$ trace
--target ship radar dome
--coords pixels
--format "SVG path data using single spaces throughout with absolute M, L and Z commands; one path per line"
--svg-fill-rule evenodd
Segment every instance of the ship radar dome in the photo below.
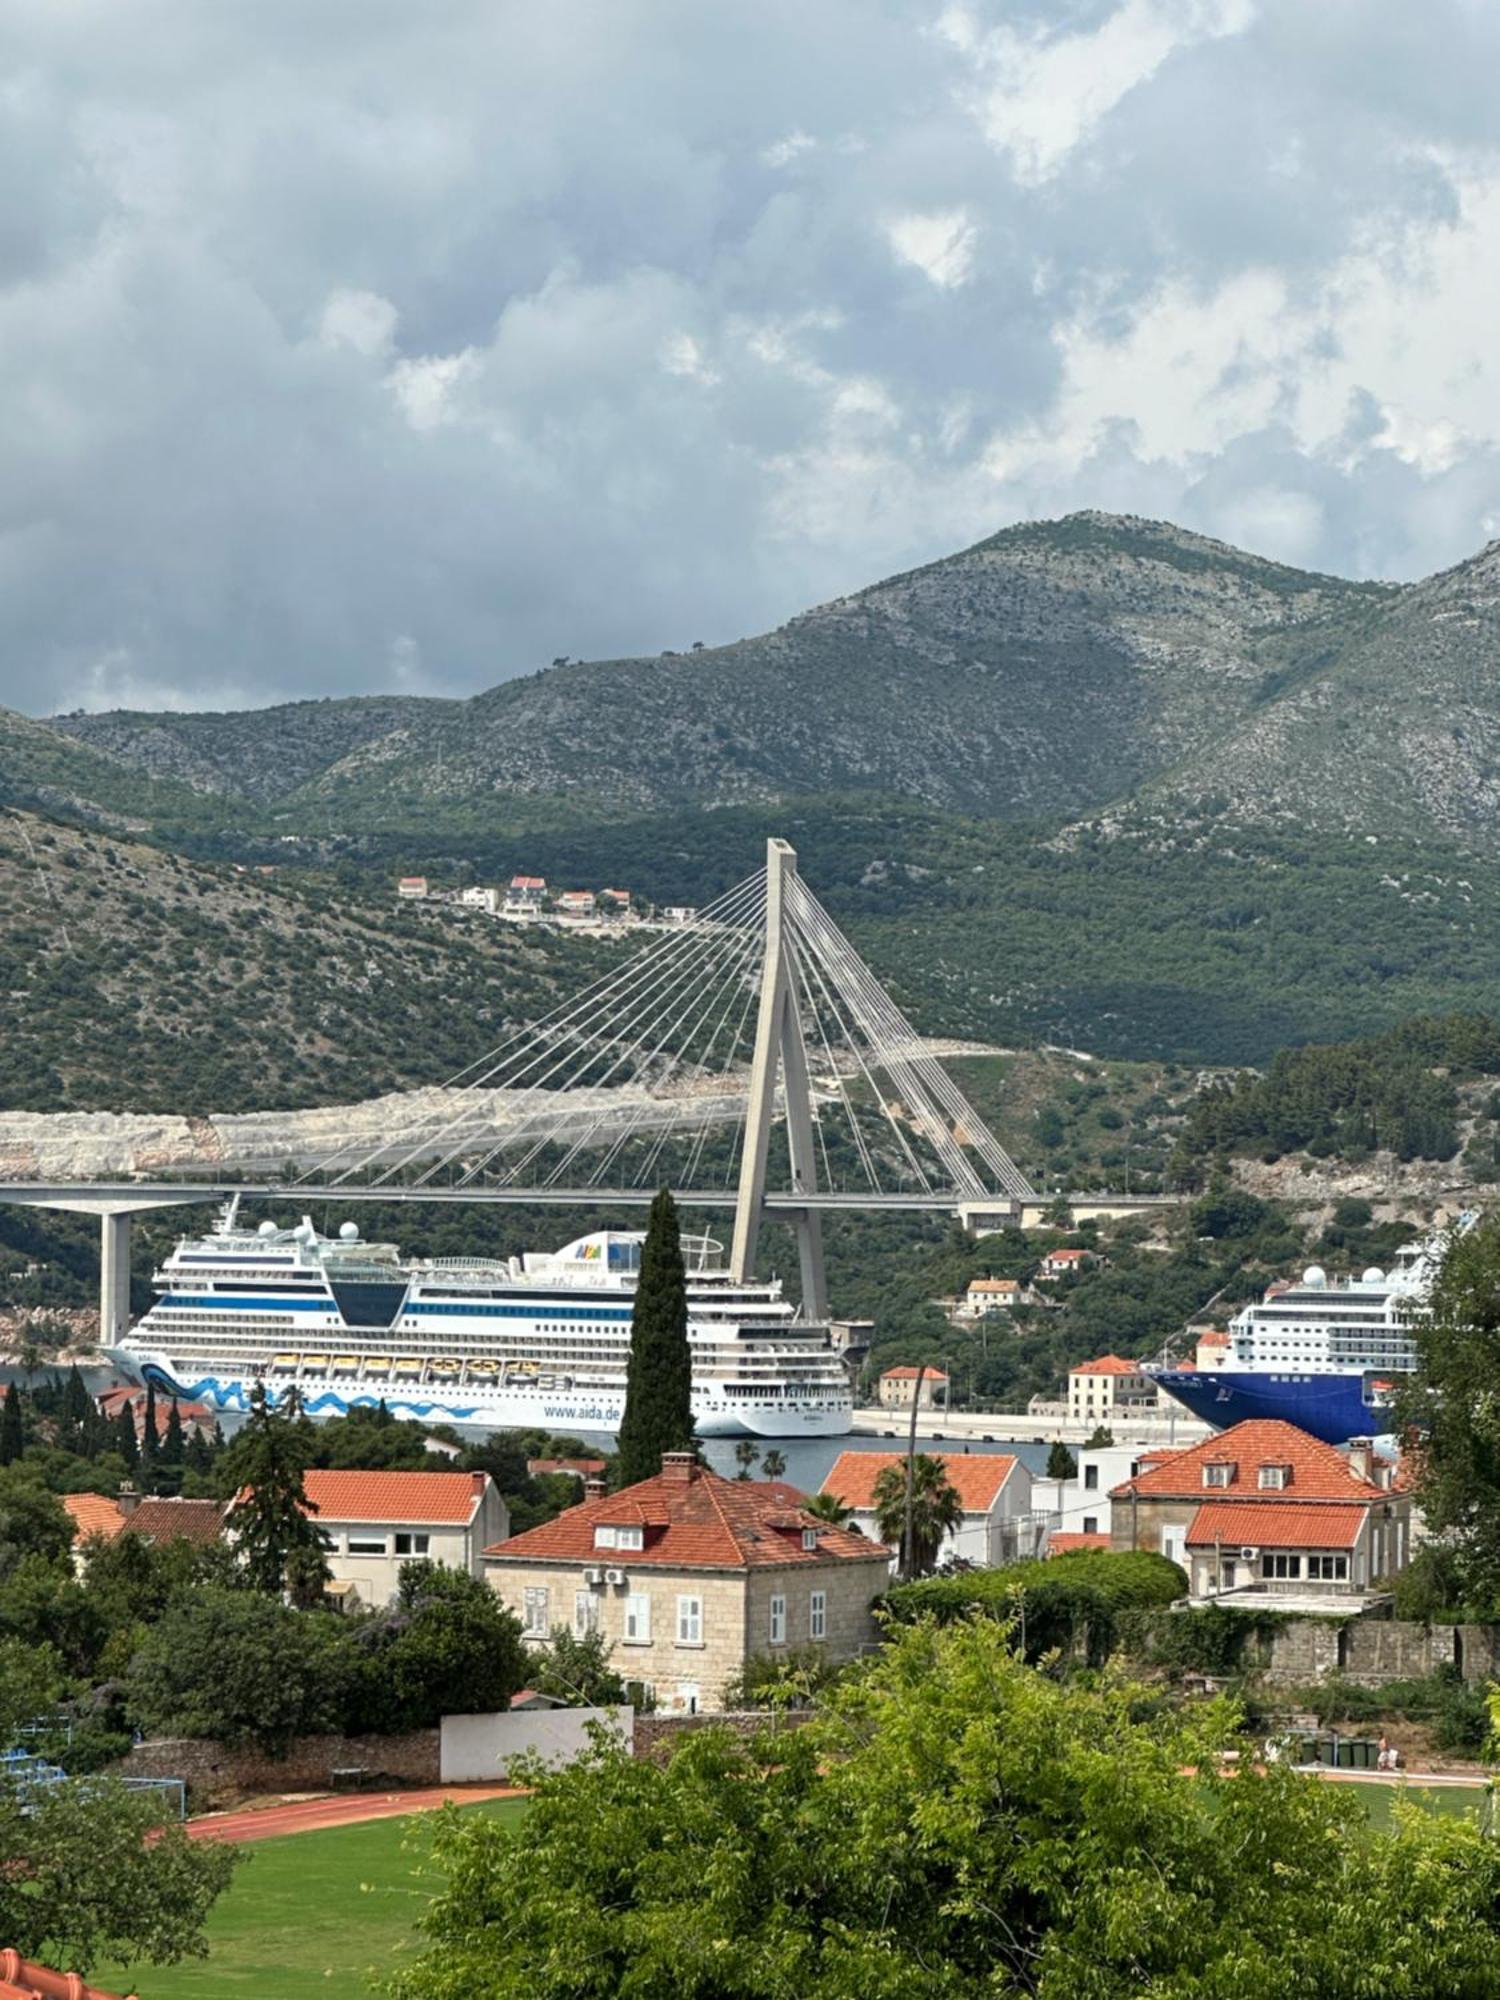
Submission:
M 1380 1267 L 1372 1266 L 1364 1270 L 1362 1277 L 1362 1282 L 1372 1285 L 1382 1284 L 1385 1280 L 1385 1273 Z
M 267 1219 L 260 1223 L 257 1233 L 260 1237 L 267 1238 L 277 1234 L 277 1226 L 274 1221 Z
M 1326 1273 L 1322 1266 L 1312 1265 L 1304 1270 L 1302 1282 L 1305 1286 L 1311 1288 L 1321 1288 L 1326 1286 L 1327 1280 Z
M 339 1235 L 341 1240 L 347 1242 L 353 1242 L 358 1240 L 359 1234 L 358 1226 L 352 1221 L 347 1221 L 340 1226 Z

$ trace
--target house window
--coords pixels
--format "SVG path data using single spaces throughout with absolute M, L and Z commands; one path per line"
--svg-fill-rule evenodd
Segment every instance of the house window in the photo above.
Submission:
M 596 1524 L 594 1532 L 594 1545 L 596 1549 L 613 1549 L 616 1545 L 616 1529 L 612 1525 Z
M 1083 1485 L 1085 1490 L 1093 1491 L 1098 1489 L 1099 1479 L 1099 1469 L 1097 1464 L 1089 1464 L 1084 1467 Z
M 395 1552 L 398 1557 L 425 1557 L 429 1554 L 430 1538 L 427 1533 L 397 1532 L 395 1536 Z
M 1290 1580 L 1300 1579 L 1302 1574 L 1302 1559 L 1299 1555 L 1275 1554 L 1262 1555 L 1262 1577 L 1267 1579 Z
M 651 1619 L 649 1594 L 629 1594 L 625 1600 L 623 1638 L 626 1644 L 645 1645 L 651 1642 Z
M 809 1603 L 809 1638 L 814 1641 L 823 1641 L 826 1637 L 826 1592 L 819 1590 L 811 1593 Z
M 575 1636 L 581 1638 L 587 1637 L 598 1630 L 598 1608 L 599 1600 L 591 1590 L 576 1590 L 575 1596 L 573 1628 Z
M 769 1613 L 769 1639 L 771 1644 L 776 1645 L 784 1644 L 786 1639 L 786 1599 L 784 1595 L 773 1595 L 770 1600 Z
M 1087 1516 L 1083 1518 L 1082 1532 L 1086 1534 L 1094 1534 L 1098 1532 L 1097 1523 L 1097 1516 Z
M 388 1544 L 385 1535 L 378 1536 L 350 1533 L 347 1542 L 347 1551 L 349 1555 L 384 1556 L 388 1554 Z
M 617 1526 L 615 1547 L 621 1550 L 642 1550 L 644 1545 L 644 1531 L 642 1526 Z
M 1203 1483 L 1206 1488 L 1227 1488 L 1231 1483 L 1233 1468 L 1231 1463 L 1223 1461 L 1209 1462 L 1203 1466 Z
M 546 1637 L 549 1631 L 549 1590 L 545 1587 L 526 1587 L 523 1596 L 523 1630 L 527 1636 Z
M 1284 1490 L 1290 1483 L 1290 1467 L 1279 1464 L 1266 1464 L 1259 1467 L 1259 1487 L 1263 1490 Z
M 1307 1558 L 1307 1576 L 1311 1579 L 1344 1581 L 1348 1576 L 1348 1558 L 1342 1555 L 1314 1555 Z
M 804 1551 L 815 1552 L 818 1546 L 818 1531 L 813 1528 L 804 1528 L 802 1535 L 802 1544 Z
M 695 1595 L 682 1595 L 677 1598 L 677 1644 L 688 1646 L 702 1645 L 702 1598 Z

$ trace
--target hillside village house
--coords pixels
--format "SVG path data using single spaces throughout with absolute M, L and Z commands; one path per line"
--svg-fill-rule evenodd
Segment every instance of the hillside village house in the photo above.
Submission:
M 1111 1417 L 1148 1414 L 1157 1407 L 1159 1399 L 1155 1384 L 1144 1373 L 1138 1363 L 1113 1354 L 1078 1364 L 1069 1369 L 1068 1414 L 1071 1422 L 1107 1423 Z
M 889 1584 L 889 1551 L 806 1513 L 786 1486 L 722 1478 L 700 1465 L 692 1453 L 668 1453 L 659 1475 L 610 1495 L 595 1495 L 551 1521 L 484 1552 L 489 1581 L 521 1620 L 527 1645 L 541 1648 L 559 1624 L 581 1636 L 597 1630 L 614 1649 L 612 1664 L 621 1677 L 651 1690 L 659 1709 L 683 1713 L 723 1708 L 723 1691 L 751 1659 L 817 1646 L 832 1664 L 851 1660 L 878 1638 L 872 1606 Z
M 458 897 L 462 906 L 481 910 L 491 915 L 497 915 L 501 909 L 502 893 L 498 887 L 473 885 L 463 889 Z
M 505 909 L 512 914 L 535 914 L 541 911 L 546 897 L 547 887 L 545 878 L 518 874 L 512 878 L 505 895 Z
M 1097 1260 L 1094 1252 L 1082 1247 L 1064 1247 L 1049 1251 L 1042 1257 L 1039 1269 L 1040 1275 L 1048 1279 L 1057 1279 L 1077 1275 Z
M 984 1566 L 996 1566 L 1036 1552 L 1044 1526 L 1033 1513 L 1031 1474 L 1017 1458 L 1003 1453 L 929 1454 L 937 1459 L 964 1506 L 963 1520 L 944 1540 L 938 1551 L 939 1563 L 959 1558 Z M 847 1450 L 841 1453 L 822 1483 L 821 1492 L 835 1495 L 853 1510 L 853 1525 L 872 1541 L 880 1541 L 875 1512 L 875 1486 L 882 1472 L 891 1466 L 904 1471 L 905 1453 Z
M 329 1546 L 327 1558 L 337 1597 L 355 1596 L 365 1606 L 384 1606 L 397 1596 L 403 1564 L 423 1557 L 480 1578 L 484 1573 L 483 1551 L 504 1542 L 509 1532 L 509 1510 L 489 1474 L 446 1471 L 356 1471 L 309 1469 L 304 1476 L 305 1492 Z
M 405 876 L 398 878 L 397 887 L 398 900 L 424 900 L 429 894 L 429 881 L 425 876 Z
M 558 915 L 574 919 L 591 918 L 596 914 L 597 899 L 590 890 L 567 890 L 557 896 L 555 906 Z
M 991 1311 L 1009 1311 L 1020 1305 L 1036 1303 L 1035 1292 L 1015 1278 L 980 1277 L 970 1282 L 957 1309 L 957 1317 L 976 1319 Z
M 924 1371 L 913 1365 L 897 1365 L 885 1370 L 877 1380 L 877 1401 L 881 1407 L 911 1410 L 915 1399 L 918 1408 L 929 1409 L 939 1400 L 947 1402 L 948 1378 L 943 1370 L 929 1366 Z
M 632 906 L 632 898 L 629 891 L 614 887 L 607 887 L 600 890 L 598 898 L 602 913 L 609 916 L 623 916 L 629 914 Z
M 1356 1609 L 1376 1594 L 1376 1585 L 1406 1566 L 1412 1552 L 1410 1495 L 1395 1484 L 1394 1467 L 1376 1457 L 1367 1439 L 1337 1449 L 1280 1420 L 1247 1420 L 1198 1445 L 1170 1454 L 1154 1454 L 1152 1463 L 1112 1490 L 1111 1547 L 1156 1549 L 1186 1569 L 1193 1599 L 1232 1596 L 1235 1602 Z

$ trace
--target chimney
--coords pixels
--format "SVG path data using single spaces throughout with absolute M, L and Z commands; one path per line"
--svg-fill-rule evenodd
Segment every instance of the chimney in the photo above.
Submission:
M 607 1490 L 605 1478 L 597 1474 L 586 1476 L 583 1482 L 585 1503 L 604 1498 Z
M 663 1453 L 661 1461 L 661 1476 L 664 1482 L 676 1484 L 690 1484 L 699 1477 L 700 1468 L 696 1452 L 689 1451 Z
M 121 1482 L 117 1497 L 117 1504 L 123 1517 L 127 1520 L 138 1506 L 141 1496 L 129 1479 Z
M 1374 1480 L 1373 1467 L 1374 1463 L 1373 1440 L 1370 1436 L 1349 1438 L 1347 1446 L 1348 1460 L 1352 1472 L 1357 1476 L 1366 1480 Z

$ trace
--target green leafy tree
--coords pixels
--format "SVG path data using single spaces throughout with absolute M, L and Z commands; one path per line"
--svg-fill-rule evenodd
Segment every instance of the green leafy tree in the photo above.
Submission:
M 1450 1541 L 1467 1600 L 1488 1616 L 1500 1611 L 1500 1365 L 1500 1216 L 1491 1216 L 1448 1244 L 1432 1291 L 1428 1315 L 1411 1320 L 1418 1366 L 1397 1392 L 1398 1420 L 1418 1432 L 1417 1495 L 1429 1529 Z
M 834 1492 L 821 1492 L 808 1496 L 803 1503 L 803 1510 L 818 1519 L 840 1527 L 848 1526 L 853 1521 L 854 1509 Z
M 1225 1772 L 1220 1759 L 1237 1718 L 1223 1700 L 1156 1714 L 1145 1690 L 1109 1676 L 1059 1682 L 1018 1660 L 1001 1625 L 983 1621 L 899 1629 L 877 1660 L 822 1692 L 819 1713 L 802 1729 L 745 1740 L 711 1729 L 690 1738 L 664 1767 L 604 1742 L 567 1770 L 540 1774 L 528 1816 L 513 1830 L 476 1815 L 445 1817 L 432 1831 L 445 1882 L 425 1920 L 426 1954 L 395 1977 L 397 2000 L 564 2000 L 629 1993 L 762 2000 L 970 2000 L 978 1994 L 1052 2000 L 1240 2000 L 1240 1996 L 1351 2000 L 1391 1990 L 1410 2000 L 1493 1995 L 1500 1961 L 1500 1847 L 1472 1825 L 1401 1807 L 1391 1832 L 1371 1831 L 1359 1799 L 1279 1765 Z
M 0 1585 L 4 1585 L 25 1559 L 34 1557 L 49 1563 L 65 1562 L 72 1547 L 73 1521 L 56 1495 L 49 1491 L 28 1465 L 17 1464 L 0 1468 Z
M 287 1586 L 289 1566 L 294 1570 L 300 1597 L 308 1598 L 316 1574 L 319 1593 L 328 1579 L 324 1538 L 314 1518 L 316 1510 L 306 1496 L 304 1476 L 310 1454 L 310 1426 L 273 1409 L 261 1384 L 252 1391 L 249 1416 L 226 1456 L 225 1475 L 235 1491 L 226 1514 L 226 1528 L 252 1588 L 278 1597 Z
M 613 1649 L 597 1630 L 579 1637 L 565 1626 L 554 1626 L 547 1649 L 530 1674 L 530 1684 L 539 1692 L 572 1706 L 616 1707 L 626 1702 L 626 1689 L 621 1676 L 609 1665 Z
M 393 1732 L 434 1726 L 445 1713 L 487 1713 L 506 1709 L 512 1694 L 525 1684 L 531 1667 L 517 1621 L 485 1582 L 457 1569 L 418 1559 L 402 1566 L 397 1605 L 364 1623 L 356 1635 L 360 1665 L 350 1699 L 350 1722 L 357 1728 Z
M 1083 1449 L 1092 1450 L 1106 1449 L 1114 1444 L 1113 1432 L 1106 1425 L 1098 1424 L 1086 1441 Z
M 784 1453 L 779 1448 L 773 1447 L 764 1453 L 761 1462 L 761 1471 L 766 1480 L 779 1480 L 784 1477 L 787 1469 L 787 1461 Z
M 62 1663 L 48 1645 L 33 1645 L 14 1637 L 0 1638 L 0 1750 L 12 1744 L 18 1726 L 45 1714 L 54 1704 L 63 1688 Z
M 10 1465 L 22 1457 L 25 1449 L 25 1440 L 21 1404 L 16 1384 L 12 1381 L 6 1389 L 3 1405 L 0 1409 L 0 1466 Z
M 631 1345 L 616 1463 L 616 1483 L 624 1487 L 658 1474 L 663 1453 L 694 1449 L 691 1401 L 691 1356 L 688 1337 L 686 1278 L 676 1206 L 668 1189 L 661 1189 L 652 1202 L 633 1307 Z
M 104 1959 L 169 1964 L 186 1957 L 206 1955 L 205 1919 L 229 1881 L 239 1853 L 220 1842 L 191 1840 L 160 1798 L 130 1791 L 113 1779 L 86 1779 L 58 1785 L 27 1801 L 10 1786 L 0 1786 L 0 1935 L 23 1955 L 56 1965 L 88 1968 Z
M 1051 1446 L 1046 1464 L 1046 1477 L 1056 1480 L 1067 1480 L 1076 1476 L 1078 1468 L 1077 1459 L 1064 1441 L 1056 1440 Z
M 215 1739 L 232 1745 L 247 1743 L 279 1755 L 295 1736 L 339 1728 L 354 1664 L 354 1630 L 333 1613 L 295 1611 L 256 1591 L 210 1586 L 173 1604 L 147 1633 L 127 1675 L 126 1707 L 133 1720 L 148 1731 Z
M 917 1453 L 912 1468 L 909 1544 L 907 1537 L 907 1468 L 905 1460 L 885 1466 L 876 1478 L 873 1493 L 876 1527 L 881 1540 L 902 1552 L 902 1574 L 910 1576 L 925 1574 L 933 1568 L 944 1538 L 959 1527 L 963 1518 L 963 1504 L 940 1459 Z

